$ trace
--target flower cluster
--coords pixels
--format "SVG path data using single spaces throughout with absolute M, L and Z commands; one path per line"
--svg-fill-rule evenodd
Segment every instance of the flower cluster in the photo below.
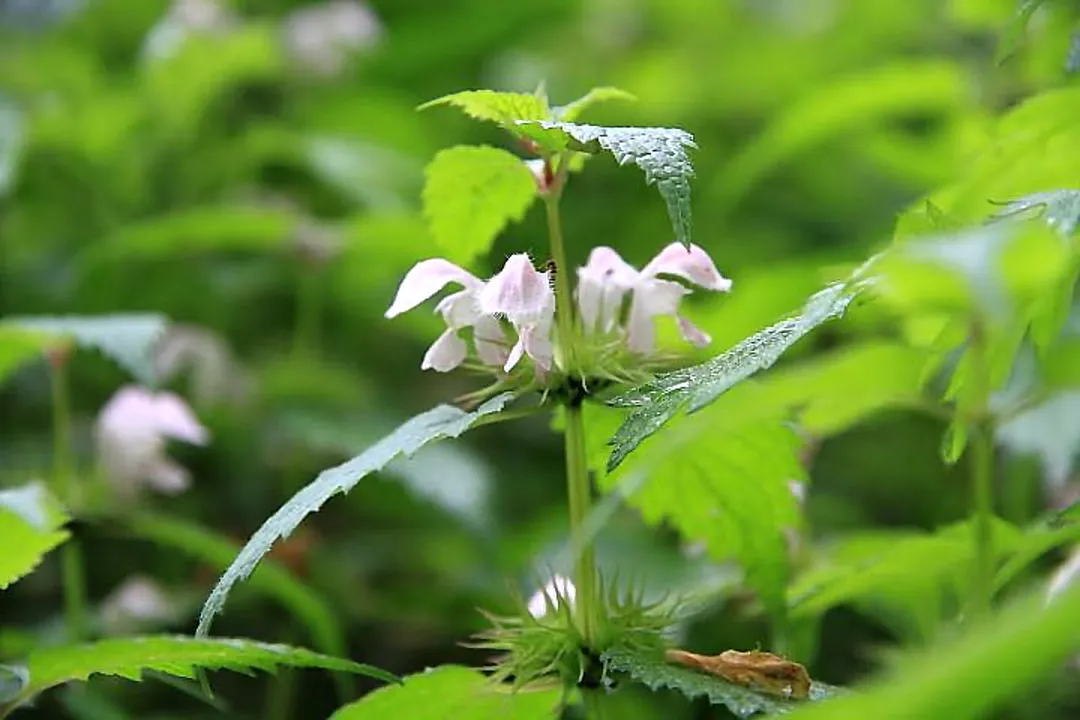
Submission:
M 423 303 L 451 283 L 463 288 L 443 298 L 435 307 L 448 327 L 424 355 L 421 367 L 445 373 L 461 365 L 470 353 L 461 332 L 471 328 L 473 347 L 481 364 L 510 372 L 526 355 L 540 372 L 548 372 L 557 361 L 552 335 L 556 308 L 553 280 L 548 270 L 538 270 L 526 254 L 511 255 L 500 272 L 485 282 L 445 259 L 429 259 L 416 264 L 405 276 L 385 317 L 392 318 Z M 699 347 L 709 343 L 709 337 L 677 312 L 680 300 L 692 291 L 681 281 L 712 291 L 729 291 L 732 282 L 721 275 L 706 252 L 694 244 L 688 249 L 672 242 L 639 272 L 609 247 L 595 247 L 584 267 L 578 269 L 576 297 L 577 333 L 586 341 L 616 337 L 635 355 L 648 356 L 655 351 L 654 319 L 666 316 L 674 318 L 684 339 Z

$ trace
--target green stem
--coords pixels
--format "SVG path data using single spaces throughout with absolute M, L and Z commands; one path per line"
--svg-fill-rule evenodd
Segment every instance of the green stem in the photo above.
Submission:
M 990 609 L 994 586 L 993 507 L 992 490 L 994 467 L 993 433 L 988 411 L 990 382 L 985 334 L 981 325 L 976 322 L 971 330 L 971 345 L 973 372 L 973 382 L 977 383 L 976 388 L 977 404 L 974 415 L 969 423 L 971 448 L 972 520 L 975 566 L 969 608 L 971 618 L 984 617 Z
M 585 643 L 590 646 L 594 643 L 599 609 L 597 602 L 595 559 L 592 543 L 583 539 L 584 526 L 591 509 L 591 488 L 585 446 L 585 434 L 580 399 L 572 399 L 566 406 L 565 453 L 572 557 L 574 561 L 573 581 L 576 588 L 575 611 Z M 551 255 L 556 267 L 555 287 L 556 305 L 556 329 L 563 368 L 569 375 L 573 367 L 574 327 L 573 300 L 559 210 L 559 202 L 566 177 L 567 159 L 561 158 L 552 186 L 544 197 Z
M 571 550 L 574 561 L 573 579 L 576 590 L 575 607 L 585 644 L 591 647 L 595 637 L 597 614 L 596 576 L 594 550 L 590 542 L 583 541 L 582 532 L 591 510 L 591 486 L 588 472 L 583 419 L 581 405 L 566 405 L 566 423 L 565 436 L 567 485 L 569 504 Z
M 53 424 L 53 491 L 67 508 L 71 509 L 76 506 L 71 438 L 70 399 L 66 357 L 58 353 L 50 358 L 50 382 Z M 74 643 L 84 638 L 86 634 L 86 604 L 85 573 L 82 554 L 77 538 L 73 536 L 61 547 L 60 552 L 64 613 L 69 642 Z
M 562 232 L 559 210 L 559 190 L 554 190 L 544 198 L 549 236 L 549 249 L 556 268 L 555 279 L 556 313 L 556 325 L 559 347 L 562 353 L 562 361 L 566 371 L 573 367 L 573 343 L 574 339 L 573 324 L 573 300 Z
M 973 585 L 971 604 L 973 617 L 983 616 L 989 611 L 994 584 L 994 555 L 992 526 L 993 516 L 992 489 L 993 463 L 993 448 L 991 436 L 985 425 L 981 424 L 976 427 L 972 443 L 973 456 L 971 466 L 973 491 L 973 533 L 975 548 L 975 581 Z

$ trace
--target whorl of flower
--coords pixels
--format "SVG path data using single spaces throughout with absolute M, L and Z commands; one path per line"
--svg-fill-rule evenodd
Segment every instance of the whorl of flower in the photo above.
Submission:
M 469 351 L 459 332 L 472 327 L 474 348 L 481 363 L 509 372 L 526 356 L 542 374 L 552 370 L 556 355 L 552 337 L 556 308 L 550 273 L 538 270 L 526 254 L 510 256 L 501 271 L 485 282 L 445 259 L 428 259 L 417 264 L 406 274 L 385 317 L 392 318 L 422 303 L 453 282 L 463 289 L 444 297 L 436 306 L 448 328 L 425 353 L 421 368 L 447 372 L 464 363 Z M 718 292 L 728 291 L 733 283 L 721 275 L 706 252 L 695 244 L 688 249 L 672 242 L 640 271 L 627 263 L 610 246 L 593 248 L 584 267 L 577 270 L 576 302 L 581 342 L 616 336 L 628 352 L 644 357 L 655 353 L 655 318 L 667 316 L 674 319 L 683 338 L 698 348 L 710 342 L 710 337 L 677 312 L 680 300 L 691 291 L 687 284 Z M 517 337 L 512 344 L 507 341 L 506 330 L 511 328 Z

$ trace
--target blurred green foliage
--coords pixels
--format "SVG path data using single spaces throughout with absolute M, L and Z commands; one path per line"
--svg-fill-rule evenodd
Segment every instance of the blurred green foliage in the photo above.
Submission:
M 529 93 L 543 81 L 555 102 L 567 102 L 594 87 L 617 85 L 640 99 L 591 107 L 588 122 L 684 128 L 695 135 L 694 238 L 736 284 L 730 297 L 695 300 L 688 314 L 714 338 L 701 361 L 771 323 L 887 243 L 983 222 L 993 214 L 1039 210 L 1007 203 L 1035 193 L 1080 187 L 1074 155 L 1079 94 L 1068 71 L 1077 9 L 1061 1 L 965 0 L 872 3 L 855 0 L 542 0 L 369 3 L 376 24 L 334 41 L 345 21 L 301 15 L 331 6 L 291 0 L 0 2 L 0 317 L 160 312 L 174 322 L 156 359 L 155 378 L 188 398 L 213 436 L 209 447 L 174 450 L 195 475 L 191 493 L 143 500 L 149 510 L 186 518 L 208 530 L 88 516 L 72 527 L 83 540 L 91 604 L 97 605 L 131 575 L 151 575 L 177 598 L 203 597 L 226 561 L 221 549 L 245 538 L 317 472 L 359 453 L 405 418 L 476 388 L 467 374 L 420 373 L 420 356 L 441 325 L 433 315 L 382 318 L 401 276 L 417 260 L 442 254 L 451 230 L 428 226 L 420 204 L 424 165 L 440 150 L 462 142 L 512 149 L 497 128 L 417 105 L 450 92 L 483 87 Z M 800 362 L 723 397 L 684 432 L 659 437 L 633 462 L 670 482 L 647 486 L 644 518 L 620 508 L 598 538 L 601 566 L 629 571 L 660 591 L 697 593 L 710 601 L 680 631 L 681 644 L 715 651 L 778 644 L 762 608 L 735 579 L 738 569 L 695 554 L 692 539 L 749 564 L 748 583 L 772 615 L 785 615 L 784 648 L 827 683 L 851 684 L 884 664 L 893 643 L 931 643 L 959 595 L 923 589 L 970 561 L 957 539 L 968 511 L 966 468 L 939 462 L 946 419 L 911 411 L 914 367 L 933 360 L 951 330 L 940 314 L 972 303 L 965 273 L 927 276 L 928 245 L 890 267 L 892 304 L 827 325 L 791 352 Z M 406 675 L 437 663 L 480 664 L 488 658 L 456 644 L 485 625 L 476 608 L 507 609 L 507 585 L 529 593 L 558 561 L 566 527 L 560 439 L 541 418 L 488 427 L 390 466 L 310 519 L 239 592 L 215 632 L 326 649 L 335 637 L 350 658 Z M 562 209 L 572 263 L 607 243 L 638 267 L 673 238 L 664 203 L 639 177 L 600 155 L 569 186 Z M 32 330 L 0 327 L 0 486 L 44 479 L 52 463 L 48 373 Z M 1032 361 L 1050 389 L 1075 385 L 1074 267 L 1064 267 L 1047 235 L 1029 234 L 1001 292 L 1040 317 Z M 1010 456 L 996 488 L 1001 552 L 1036 557 L 1076 538 L 1035 519 L 1064 494 L 1072 452 L 1056 463 Z M 45 717 L 213 717 L 216 710 L 171 688 L 105 683 L 43 699 L 30 713 Z M 57 639 L 60 615 L 58 563 L 51 559 L 0 597 L 0 662 Z M 304 674 L 267 681 L 216 679 L 234 715 L 326 718 L 337 705 L 329 676 Z M 93 417 L 126 376 L 102 358 L 86 353 L 71 364 L 78 476 L 93 476 Z M 1050 639 L 1072 613 L 1048 619 L 1014 616 L 983 641 L 961 640 L 947 653 L 952 683 L 996 678 L 976 660 L 992 646 L 1027 653 L 1021 634 Z M 1071 717 L 1080 701 L 1042 659 L 1024 686 L 1046 685 L 1032 700 L 1008 706 L 996 695 L 956 706 L 1011 718 Z M 546 252 L 540 212 L 533 208 L 503 230 L 486 256 L 457 245 L 458 258 L 479 275 L 489 275 L 511 251 Z M 774 446 L 740 444 L 738 432 L 790 413 L 794 396 L 811 448 L 795 467 Z M 724 462 L 736 471 L 716 479 L 746 503 L 718 521 L 707 507 L 684 508 L 680 487 Z M 721 717 L 723 711 L 630 689 L 623 717 Z M 898 564 L 858 582 L 828 576 L 829 561 L 855 562 L 886 549 Z M 790 585 L 778 529 L 798 525 L 807 572 Z M 1005 326 L 991 350 L 1000 379 L 1010 374 L 1019 337 Z M 1068 235 L 1076 226 L 1075 197 L 1057 194 L 1044 217 Z M 775 487 L 799 476 L 810 483 L 803 508 L 767 501 Z M 596 468 L 618 420 L 597 418 Z M 1075 424 L 1076 412 L 1042 418 L 1035 435 Z M 187 602 L 165 629 L 190 631 L 196 604 Z M 1000 582 L 1026 586 L 1046 575 L 1020 571 Z M 894 343 L 891 313 L 903 314 L 904 347 Z M 882 701 L 920 692 L 916 676 Z M 1016 527 L 1030 525 L 1044 534 L 1018 540 Z M 1031 455 L 1030 441 L 1001 442 Z

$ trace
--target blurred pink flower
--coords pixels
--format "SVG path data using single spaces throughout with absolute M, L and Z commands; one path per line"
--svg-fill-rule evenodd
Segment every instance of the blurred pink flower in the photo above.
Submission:
M 190 485 L 190 476 L 186 470 L 169 459 L 165 452 L 166 440 L 173 439 L 204 446 L 209 440 L 209 434 L 182 399 L 169 392 L 155 393 L 136 386 L 126 386 L 118 391 L 99 413 L 96 428 L 98 458 L 110 481 L 122 492 L 133 494 L 143 483 L 163 493 L 174 494 L 184 491 Z
M 535 618 L 540 618 L 546 615 L 550 606 L 557 608 L 565 601 L 572 607 L 574 603 L 576 594 L 576 588 L 570 579 L 560 575 L 554 575 L 543 587 L 532 595 L 527 604 L 528 612 Z
M 133 576 L 126 580 L 102 601 L 99 612 L 103 629 L 112 634 L 121 634 L 135 631 L 148 627 L 164 625 L 176 620 L 178 608 L 176 604 L 157 583 L 147 577 Z
M 375 13 L 367 4 L 353 0 L 330 0 L 296 9 L 286 17 L 283 24 L 284 42 L 290 57 L 297 65 L 318 76 L 331 77 L 343 71 L 351 53 L 373 47 L 382 37 L 383 27 Z
M 677 242 L 666 247 L 639 272 L 627 263 L 612 248 L 600 246 L 591 252 L 586 265 L 578 271 L 577 299 L 584 329 L 588 333 L 609 333 L 617 327 L 625 295 L 632 295 L 626 325 L 626 344 L 629 349 L 642 355 L 653 352 L 655 341 L 654 318 L 664 316 L 675 318 L 682 337 L 699 348 L 710 342 L 710 337 L 677 313 L 679 301 L 691 291 L 681 283 L 665 279 L 661 276 L 675 276 L 707 290 L 723 292 L 730 290 L 732 283 L 721 275 L 706 252 L 694 244 L 688 250 Z

